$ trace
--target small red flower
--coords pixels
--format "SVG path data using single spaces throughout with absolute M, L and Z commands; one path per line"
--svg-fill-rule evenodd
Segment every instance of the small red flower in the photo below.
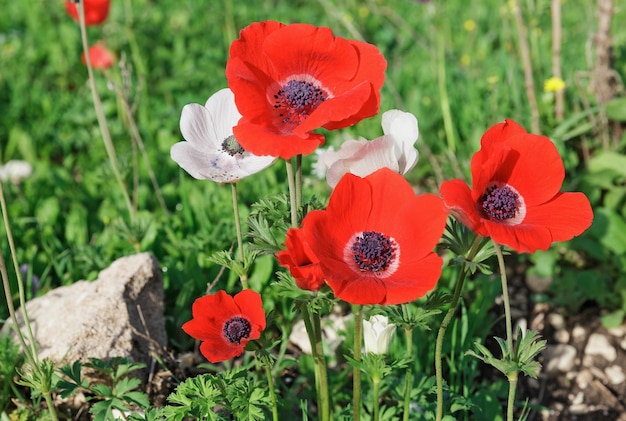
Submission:
M 324 277 L 318 259 L 305 239 L 302 229 L 292 228 L 288 230 L 285 242 L 287 250 L 280 251 L 276 254 L 279 264 L 284 267 L 287 267 L 294 278 L 299 288 L 314 291 L 318 291 L 324 284 Z
M 181 328 L 189 335 L 201 341 L 200 351 L 210 362 L 214 363 L 226 360 L 241 355 L 248 342 L 260 338 L 260 333 L 267 326 L 260 295 L 253 290 L 244 290 L 232 297 L 223 291 L 219 291 L 213 295 L 208 295 L 197 299 L 192 306 L 193 319 L 185 323 Z
M 98 69 L 105 69 L 111 67 L 115 61 L 115 57 L 113 53 L 109 50 L 106 47 L 102 41 L 100 41 L 93 46 L 88 49 L 89 57 L 93 68 Z M 83 53 L 81 56 L 82 63 L 86 64 L 85 54 Z
M 552 242 L 568 240 L 584 231 L 591 225 L 593 214 L 589 201 L 583 193 L 559 193 L 565 174 L 563 163 L 555 146 L 547 137 L 530 134 L 511 119 L 490 128 L 481 138 L 481 148 L 471 159 L 472 189 L 463 181 L 458 179 L 444 182 L 440 190 L 442 197 L 452 213 L 477 234 L 491 237 L 495 242 L 506 245 L 519 252 L 531 252 L 548 249 Z
M 431 194 L 415 195 L 411 186 L 402 176 L 387 168 L 383 168 L 364 178 L 347 173 L 339 182 L 332 194 L 326 210 L 312 211 L 305 217 L 302 228 L 306 240 L 313 252 L 319 259 L 326 281 L 338 298 L 354 304 L 398 304 L 413 301 L 433 289 L 441 273 L 442 260 L 433 250 L 443 233 L 448 213 L 440 198 Z
M 110 3 L 110 0 L 79 0 L 83 2 L 85 17 L 85 22 L 86 26 L 99 24 L 105 21 L 108 16 Z M 66 0 L 65 7 L 68 14 L 77 22 L 79 22 L 79 16 L 76 3 L 72 0 Z
M 234 128 L 234 135 L 245 149 L 256 155 L 278 156 L 287 159 L 295 155 L 312 153 L 325 140 L 323 135 L 312 133 L 315 129 L 322 127 L 330 130 L 351 126 L 364 118 L 374 116 L 379 111 L 380 91 L 383 84 L 386 61 L 376 47 L 368 43 L 335 37 L 329 28 L 303 24 L 286 25 L 272 20 L 252 24 L 242 30 L 239 38 L 232 43 L 226 69 L 229 86 L 234 93 L 237 106 L 243 117 Z

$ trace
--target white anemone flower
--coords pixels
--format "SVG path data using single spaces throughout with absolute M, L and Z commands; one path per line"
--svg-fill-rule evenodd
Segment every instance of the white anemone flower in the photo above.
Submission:
M 363 320 L 364 349 L 366 353 L 372 353 L 380 355 L 388 353 L 390 343 L 396 329 L 396 325 L 392 323 L 388 323 L 388 317 L 380 315 L 376 315 L 367 320 Z
M 21 160 L 10 160 L 3 165 L 0 165 L 0 181 L 5 181 L 9 180 L 15 184 L 19 184 L 23 179 L 28 178 L 31 174 L 32 176 L 33 168 L 29 162 Z
M 383 136 L 371 141 L 363 139 L 355 140 L 349 140 L 343 143 L 339 151 L 329 150 L 319 155 L 319 164 L 327 167 L 326 178 L 329 185 L 334 188 L 344 174 L 351 173 L 361 177 L 365 177 L 379 169 L 386 167 L 404 175 L 414 167 L 418 159 L 418 151 L 414 146 L 419 134 L 417 118 L 411 113 L 398 110 L 390 110 L 383 113 L 382 120 Z
M 182 112 L 180 122 L 180 129 L 185 141 L 174 144 L 170 151 L 171 158 L 193 177 L 197 179 L 207 179 L 222 183 L 231 183 L 258 172 L 270 166 L 277 158 L 270 156 L 256 156 L 244 150 L 234 137 L 232 128 L 237 124 L 241 116 L 236 107 L 232 91 L 227 88 L 217 92 L 209 98 L 204 106 L 192 103 L 184 106 Z

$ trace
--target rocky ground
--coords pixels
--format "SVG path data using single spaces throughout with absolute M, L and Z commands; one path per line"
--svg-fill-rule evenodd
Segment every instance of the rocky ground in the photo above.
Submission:
M 583 421 L 606 420 L 626 421 L 626 324 L 608 331 L 600 322 L 601 310 L 591 302 L 576 315 L 567 315 L 560 309 L 544 303 L 538 304 L 532 303 L 530 297 L 532 291 L 525 282 L 512 285 L 512 303 L 518 324 L 527 324 L 528 328 L 538 330 L 548 342 L 546 350 L 539 356 L 543 367 L 537 380 L 525 377 L 520 380 L 520 395 L 528 398 L 530 403 L 540 409 L 531 412 L 528 420 L 557 421 L 572 420 Z

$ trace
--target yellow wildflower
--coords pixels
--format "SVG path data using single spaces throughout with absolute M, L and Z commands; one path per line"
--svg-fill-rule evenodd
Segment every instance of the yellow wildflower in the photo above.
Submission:
M 471 32 L 475 30 L 476 28 L 476 23 L 474 20 L 470 19 L 469 19 L 465 21 L 463 25 L 464 29 L 468 32 Z
M 544 82 L 544 91 L 547 92 L 556 92 L 561 90 L 565 88 L 565 82 L 560 78 L 555 77 L 551 77 Z

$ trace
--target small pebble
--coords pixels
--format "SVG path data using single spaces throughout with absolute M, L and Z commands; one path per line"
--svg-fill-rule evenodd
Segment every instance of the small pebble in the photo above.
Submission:
M 560 314 L 556 313 L 550 313 L 548 316 L 548 322 L 555 330 L 559 330 L 564 328 L 565 326 L 565 321 L 564 317 Z
M 569 342 L 570 336 L 569 332 L 565 329 L 560 329 L 556 331 L 554 335 L 555 339 L 558 343 L 564 344 Z
M 575 341 L 580 341 L 585 339 L 586 333 L 585 329 L 581 326 L 577 324 L 572 331 L 572 336 Z
M 560 344 L 548 346 L 544 352 L 544 354 L 546 361 L 546 369 L 548 373 L 567 372 L 571 371 L 574 368 L 576 360 L 576 350 L 573 346 L 565 344 Z
M 585 369 L 580 372 L 576 377 L 576 383 L 578 387 L 582 390 L 585 390 L 589 385 L 593 379 L 593 375 L 592 374 L 589 370 Z
M 605 368 L 604 371 L 609 382 L 614 385 L 620 385 L 626 380 L 626 376 L 621 366 L 616 365 L 612 365 L 612 366 Z
M 598 333 L 594 333 L 589 337 L 587 345 L 585 348 L 585 355 L 593 355 L 600 356 L 607 360 L 607 361 L 612 362 L 617 358 L 617 354 L 616 350 L 609 342 L 606 336 Z

